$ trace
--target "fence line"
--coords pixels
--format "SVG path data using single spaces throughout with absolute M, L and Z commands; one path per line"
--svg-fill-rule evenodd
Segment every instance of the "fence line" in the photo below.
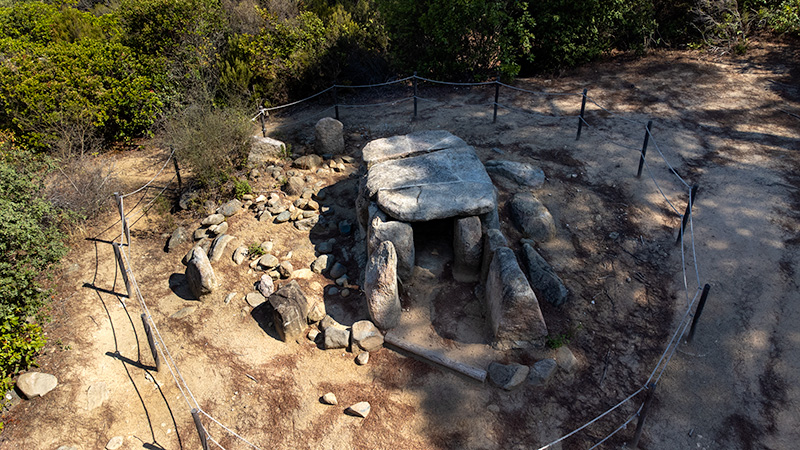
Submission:
M 618 403 L 581 426 L 540 448 L 544 450 L 575 435 L 634 399 L 642 392 L 649 389 L 654 377 L 657 384 L 675 353 L 691 321 L 693 307 L 699 295 L 701 280 L 696 258 L 695 241 L 691 208 L 693 202 L 690 196 L 686 214 L 682 214 L 668 198 L 658 183 L 642 151 L 641 154 L 649 175 L 658 191 L 669 205 L 682 219 L 688 218 L 690 229 L 690 242 L 695 273 L 698 283 L 698 290 L 690 301 L 684 250 L 685 241 L 682 229 L 679 238 L 682 255 L 682 270 L 684 277 L 684 288 L 687 298 L 687 307 L 676 327 L 671 339 L 646 382 L 634 392 Z M 195 408 L 206 417 L 228 433 L 255 449 L 260 450 L 257 446 L 223 424 L 201 408 L 178 367 L 152 317 L 134 275 L 127 252 L 122 244 L 119 245 L 135 297 L 145 314 L 147 322 L 155 332 L 157 349 L 162 356 L 176 385 L 190 409 Z M 535 95 L 583 96 L 599 108 L 615 117 L 631 123 L 644 125 L 638 121 L 626 118 L 605 108 L 584 94 L 572 93 L 553 93 L 532 91 L 504 84 L 498 80 L 479 83 L 456 83 L 433 80 L 414 75 L 398 80 L 379 84 L 351 86 L 334 85 L 307 98 L 290 103 L 269 108 L 261 108 L 252 121 L 269 112 L 293 106 L 312 99 L 336 88 L 366 88 L 386 86 L 412 80 L 417 80 L 453 86 L 479 86 L 496 85 Z M 344 107 L 362 107 L 394 105 L 413 99 L 441 103 L 447 103 L 415 96 L 376 104 L 335 104 Z M 686 187 L 690 187 L 669 162 L 655 140 L 649 128 L 645 131 L 656 147 L 659 154 L 674 176 Z M 591 448 L 598 447 L 624 428 L 643 411 L 641 405 L 634 415 Z M 156 176 L 140 188 L 122 197 L 132 195 L 147 188 L 161 173 L 174 155 L 174 150 Z M 167 184 L 145 207 L 143 212 L 133 224 L 142 218 L 150 207 L 165 191 L 175 176 Z M 519 108 L 501 104 L 496 100 L 488 105 L 535 115 L 536 113 Z M 587 122 L 584 115 L 579 115 L 580 121 L 593 131 L 602 135 L 601 131 Z M 205 436 L 218 447 L 225 449 L 206 431 Z M 635 150 L 613 140 L 608 141 L 624 149 Z M 576 116 L 555 115 L 545 117 L 571 118 Z M 122 221 L 126 219 L 124 211 Z

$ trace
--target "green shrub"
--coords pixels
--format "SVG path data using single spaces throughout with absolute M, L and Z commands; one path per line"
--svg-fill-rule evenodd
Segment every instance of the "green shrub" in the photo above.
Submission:
M 266 252 L 258 243 L 253 243 L 248 246 L 248 255 L 252 257 L 255 257 L 262 256 L 267 253 Z
M 800 0 L 784 0 L 780 5 L 776 7 L 770 15 L 770 26 L 776 31 L 780 33 L 789 33 L 800 37 Z
M 240 179 L 234 179 L 234 194 L 235 198 L 241 200 L 244 195 L 252 193 L 252 189 L 248 181 Z

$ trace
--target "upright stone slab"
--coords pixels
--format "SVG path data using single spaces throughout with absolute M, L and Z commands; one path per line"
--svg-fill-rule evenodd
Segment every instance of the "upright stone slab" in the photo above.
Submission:
M 536 341 L 547 336 L 548 332 L 536 297 L 518 264 L 513 251 L 506 247 L 496 249 L 489 268 L 486 286 L 486 299 L 491 328 L 497 344 L 511 348 L 527 346 L 531 341 Z
M 397 258 L 394 246 L 390 241 L 382 241 L 369 258 L 367 263 L 365 277 L 365 291 L 369 315 L 373 323 L 380 329 L 387 330 L 396 326 L 399 321 L 401 310 L 401 306 L 398 293 L 397 274 Z
M 283 142 L 267 137 L 253 136 L 251 142 L 251 149 L 248 155 L 247 163 L 249 167 L 258 167 L 275 159 L 281 152 L 285 151 L 285 145 Z
M 296 281 L 293 280 L 284 285 L 269 297 L 269 302 L 273 308 L 273 321 L 277 331 L 282 340 L 286 342 L 299 338 L 307 327 L 308 302 L 300 287 Z
M 554 271 L 550 265 L 531 245 L 527 243 L 523 245 L 523 259 L 532 287 L 539 295 L 542 298 L 555 306 L 559 306 L 565 303 L 568 298 L 568 291 L 563 282 Z
M 415 253 L 413 229 L 411 225 L 403 222 L 394 221 L 384 222 L 385 215 L 379 214 L 375 214 L 372 219 L 368 233 L 368 254 L 371 255 L 383 241 L 390 241 L 394 246 L 397 255 L 398 263 L 398 275 L 402 281 L 409 280 L 413 272 L 415 261 Z
M 535 197 L 530 192 L 526 192 L 516 194 L 510 203 L 510 208 L 511 218 L 516 227 L 526 236 L 538 242 L 545 242 L 555 237 L 556 231 L 554 220 L 548 209 Z
M 453 276 L 456 281 L 463 282 L 475 282 L 479 280 L 482 250 L 482 229 L 480 219 L 475 216 L 460 218 L 454 220 L 454 240 L 453 244 L 454 252 L 454 257 Z
M 484 235 L 482 259 L 480 281 L 484 284 L 486 283 L 489 267 L 495 252 L 499 248 L 504 247 L 508 247 L 508 242 L 506 238 L 499 229 L 488 229 Z
M 192 255 L 189 260 L 186 267 L 185 274 L 191 291 L 196 298 L 201 299 L 215 290 L 219 284 L 214 271 L 208 258 L 205 251 L 199 247 L 195 247 L 192 251 Z
M 327 117 L 319 120 L 315 126 L 315 147 L 318 154 L 333 154 L 335 155 L 344 153 L 343 124 L 337 120 Z

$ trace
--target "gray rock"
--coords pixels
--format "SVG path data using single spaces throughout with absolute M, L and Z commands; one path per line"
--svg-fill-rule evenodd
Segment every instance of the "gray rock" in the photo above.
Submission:
M 267 269 L 272 269 L 277 267 L 280 263 L 279 259 L 273 255 L 269 254 L 264 254 L 266 255 L 261 256 L 258 261 L 258 265 Z
M 171 251 L 188 241 L 189 238 L 187 230 L 183 227 L 178 227 L 172 234 L 168 242 L 167 247 L 167 251 Z
M 191 291 L 196 298 L 201 299 L 205 296 L 213 292 L 219 285 L 217 278 L 205 251 L 201 248 L 195 247 L 192 252 L 192 255 L 186 267 L 185 274 L 187 280 Z
M 348 328 L 343 325 L 339 323 L 329 315 L 326 315 L 320 322 L 319 327 L 323 332 L 332 327 L 337 328 L 344 330 Z
M 347 269 L 344 265 L 339 262 L 335 262 L 331 269 L 329 273 L 329 277 L 332 279 L 336 279 L 346 274 L 347 270 Z
M 124 442 L 124 438 L 121 436 L 115 436 L 109 440 L 105 447 L 106 450 L 116 450 L 120 448 L 122 446 Z
M 195 191 L 187 191 L 180 195 L 178 205 L 181 210 L 187 210 L 193 202 L 199 198 L 199 193 Z
M 301 231 L 308 232 L 312 230 L 316 225 L 319 221 L 319 216 L 315 215 L 313 217 L 305 218 L 294 222 L 294 227 Z
M 454 254 L 454 263 L 452 273 L 455 280 L 461 282 L 475 282 L 479 280 L 481 264 L 481 258 L 483 250 L 483 236 L 480 219 L 476 216 L 460 218 L 454 220 L 454 240 L 453 244 Z
M 273 280 L 268 274 L 264 274 L 256 284 L 256 288 L 261 295 L 267 298 L 275 292 L 275 288 Z
M 364 365 L 368 363 L 369 357 L 369 352 L 362 352 L 360 353 L 359 353 L 355 360 L 356 364 L 360 365 Z
M 510 364 L 508 365 L 492 362 L 489 366 L 487 371 L 489 380 L 492 385 L 499 387 L 505 390 L 512 390 L 523 384 L 527 379 L 530 369 L 528 366 L 517 364 Z
M 485 163 L 486 170 L 490 175 L 499 185 L 505 189 L 515 191 L 533 189 L 540 187 L 545 182 L 545 175 L 541 168 L 525 163 L 516 162 L 505 160 L 492 160 Z
M 494 186 L 472 147 L 462 147 L 443 150 L 404 159 L 386 161 L 373 165 L 367 174 L 366 189 L 367 198 L 376 200 L 381 209 L 396 219 L 407 222 L 427 221 L 452 217 L 479 215 L 490 211 L 495 207 Z
M 281 275 L 281 277 L 285 278 L 289 278 L 292 274 L 294 269 L 290 261 L 282 261 L 278 267 L 278 270 Z
M 232 257 L 233 261 L 236 265 L 240 265 L 248 255 L 248 248 L 243 246 L 241 246 L 234 250 Z
M 196 311 L 197 307 L 195 306 L 188 306 L 179 310 L 171 315 L 170 318 L 175 319 L 181 319 L 186 317 L 190 315 L 194 312 Z
M 193 234 L 193 239 L 196 241 L 202 240 L 204 238 L 208 237 L 209 232 L 208 228 L 202 227 L 203 228 L 198 228 Z
M 346 286 L 349 280 L 347 276 L 348 275 L 344 275 L 340 277 L 338 277 L 335 281 L 336 285 L 339 286 Z
M 221 214 L 226 217 L 230 217 L 239 212 L 242 208 L 242 204 L 238 199 L 234 199 L 225 203 L 217 209 L 217 213 Z
M 352 229 L 352 225 L 349 221 L 345 220 L 339 222 L 339 230 L 340 234 L 344 235 L 348 235 L 351 233 Z
M 396 136 L 374 140 L 368 143 L 362 150 L 362 158 L 368 167 L 380 162 L 427 153 L 442 149 L 468 146 L 463 140 L 444 130 L 433 130 L 416 132 L 405 135 Z
M 517 193 L 510 202 L 510 212 L 511 218 L 516 227 L 526 236 L 538 242 L 545 242 L 555 237 L 556 231 L 554 220 L 547 208 L 536 198 L 531 193 Z
M 366 352 L 374 351 L 383 346 L 384 339 L 379 329 L 370 321 L 366 320 L 354 322 L 351 328 L 351 348 L 354 353 L 359 349 Z
M 339 294 L 339 290 L 337 287 L 333 286 L 328 290 L 328 294 L 332 296 L 338 295 Z
M 332 392 L 328 392 L 322 396 L 322 403 L 330 405 L 338 405 L 338 401 L 336 397 Z
M 326 117 L 319 120 L 315 126 L 315 147 L 317 154 L 340 154 L 344 153 L 345 148 L 343 136 L 343 124 L 332 118 Z
M 200 248 L 208 255 L 210 251 L 211 246 L 213 242 L 213 240 L 209 238 L 204 238 L 195 244 L 195 247 L 199 247 Z M 188 259 L 187 262 L 188 264 Z
M 308 301 L 296 281 L 292 280 L 284 285 L 269 297 L 269 301 L 273 308 L 273 322 L 280 337 L 285 341 L 295 339 L 300 336 L 307 327 Z
M 225 304 L 229 304 L 231 300 L 232 300 L 236 297 L 236 293 L 235 292 L 231 292 L 233 293 L 230 293 L 225 297 L 224 302 Z
M 217 225 L 213 225 L 209 227 L 209 232 L 217 236 L 222 235 L 226 233 L 229 227 L 229 226 L 228 222 L 223 222 Z
M 360 417 L 365 418 L 370 414 L 371 408 L 370 404 L 367 402 L 359 402 L 353 405 L 352 405 L 346 409 L 346 413 Z
M 329 254 L 332 252 L 333 248 L 333 243 L 329 241 L 324 241 L 317 245 L 317 249 L 315 250 L 321 254 Z
M 278 214 L 275 218 L 274 222 L 277 223 L 284 223 L 289 221 L 291 217 L 291 213 L 287 210 L 284 210 L 284 211 Z
M 329 270 L 333 266 L 334 260 L 334 256 L 327 254 L 323 254 L 318 257 L 311 265 L 311 270 L 316 273 L 320 274 L 325 271 Z
M 22 392 L 27 399 L 31 399 L 38 396 L 42 396 L 54 389 L 57 385 L 57 379 L 54 375 L 38 372 L 27 372 L 19 376 L 16 383 L 17 388 Z
M 87 391 L 87 410 L 91 411 L 101 406 L 105 401 L 109 400 L 110 392 L 105 382 L 97 382 L 90 385 Z
M 260 243 L 259 246 L 265 253 L 270 253 L 272 252 L 274 247 L 274 243 L 271 241 L 267 240 Z
M 81 450 L 77 447 L 73 446 L 69 446 L 63 445 L 65 446 L 60 446 L 55 450 Z
M 489 267 L 495 252 L 499 248 L 509 246 L 506 238 L 499 229 L 488 229 L 484 235 L 481 270 L 481 274 L 480 279 L 481 283 L 485 285 L 489 269 Z
M 344 288 L 346 289 L 342 289 L 340 293 L 341 297 L 346 298 L 350 295 L 350 289 Z
M 285 151 L 285 145 L 283 142 L 267 137 L 262 137 L 257 135 L 252 137 L 251 142 L 251 148 L 247 160 L 247 165 L 250 167 L 256 167 L 267 163 L 272 160 Z
M 311 329 L 310 329 L 307 335 L 306 334 L 308 340 L 314 342 L 316 342 L 317 338 L 319 337 L 320 333 L 317 329 L 313 328 Z
M 336 349 L 345 348 L 348 346 L 350 339 L 350 330 L 333 327 L 327 327 L 324 332 L 324 338 L 323 347 L 326 349 Z
M 555 359 L 542 359 L 544 360 L 537 361 L 531 368 L 528 378 L 528 384 L 535 386 L 540 386 L 546 384 L 553 375 L 557 367 L 557 363 Z
M 283 187 L 285 192 L 289 195 L 300 195 L 305 187 L 305 182 L 302 177 L 295 176 L 289 178 L 287 182 Z
M 201 221 L 201 225 L 206 227 L 220 224 L 220 223 L 224 222 L 225 218 L 223 214 L 216 213 L 208 216 Z
M 577 369 L 578 363 L 577 359 L 574 355 L 572 351 L 566 346 L 562 346 L 557 350 L 555 358 L 557 362 L 558 366 L 568 373 L 573 373 Z
M 397 271 L 397 257 L 393 244 L 389 241 L 383 241 L 369 258 L 366 267 L 364 292 L 365 291 L 369 315 L 374 324 L 380 328 L 386 330 L 393 328 L 399 321 L 401 310 L 401 306 L 398 294 Z
M 272 215 L 269 211 L 264 210 L 257 214 L 257 220 L 260 222 L 267 222 L 271 220 L 272 220 L 273 216 Z
M 323 160 L 319 155 L 312 154 L 308 155 L 302 156 L 294 160 L 293 166 L 305 170 L 315 170 L 321 166 L 323 162 Z
M 323 320 L 326 315 L 326 310 L 325 305 L 323 301 L 315 301 L 309 308 L 307 316 L 307 321 L 310 323 L 315 323 Z
M 223 234 L 214 239 L 209 252 L 209 258 L 211 262 L 216 262 L 220 260 L 228 244 L 236 238 L 231 235 Z
M 559 306 L 565 303 L 568 298 L 568 291 L 563 282 L 544 259 L 530 244 L 523 244 L 523 260 L 531 285 L 540 298 L 542 298 L 555 306 Z
M 245 300 L 250 306 L 254 308 L 258 306 L 267 301 L 267 298 L 259 292 L 252 292 L 245 295 Z
M 486 302 L 489 315 L 489 322 L 495 338 L 496 343 L 505 343 L 518 348 L 517 343 L 538 340 L 549 335 L 536 297 L 518 264 L 513 251 L 505 246 L 496 250 L 489 267 L 486 285 Z
M 398 261 L 398 276 L 404 281 L 410 280 L 415 264 L 416 260 L 413 229 L 411 225 L 403 222 L 393 221 L 385 221 L 385 214 L 375 212 L 373 216 L 368 229 L 368 255 L 372 253 L 382 241 L 390 241 L 394 245 Z

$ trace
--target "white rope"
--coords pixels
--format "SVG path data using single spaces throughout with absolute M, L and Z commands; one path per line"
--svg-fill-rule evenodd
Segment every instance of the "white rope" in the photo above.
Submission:
M 402 99 L 391 101 L 379 103 L 367 104 L 338 104 L 339 107 L 352 108 L 373 107 L 377 106 L 396 105 L 405 102 L 412 99 L 414 97 L 408 97 Z
M 470 83 L 448 82 L 435 80 L 417 76 L 413 76 L 420 80 L 432 83 L 439 84 L 457 86 L 483 86 L 497 83 L 494 81 Z
M 630 400 L 641 392 L 646 388 L 641 387 L 640 388 L 620 402 L 608 410 L 582 426 L 563 436 L 539 448 L 538 450 L 545 450 L 555 444 L 564 440 L 581 431 L 592 424 L 596 422 L 605 416 L 618 408 Z
M 122 198 L 124 198 L 137 193 L 148 187 L 163 171 L 166 167 L 169 162 L 172 158 L 174 156 L 175 150 L 173 149 L 164 164 L 155 176 L 149 181 L 144 185 L 138 189 L 130 193 L 121 195 Z
M 223 450 L 226 450 L 223 446 L 216 441 L 207 431 L 206 434 L 206 435 L 208 439 L 209 440 L 218 447 Z
M 582 96 L 582 93 L 558 93 L 542 91 L 535 91 L 529 90 L 511 85 L 506 84 L 498 81 L 497 84 L 504 87 L 512 89 L 517 91 L 529 93 L 534 95 L 553 96 Z
M 146 205 L 142 208 L 142 212 L 128 227 L 129 230 L 149 211 L 149 209 L 155 201 L 157 199 L 163 194 L 175 178 L 176 178 L 177 174 L 175 174 L 156 196 Z
M 591 125 L 581 116 L 577 116 L 581 120 L 586 126 L 589 131 L 597 134 L 608 141 L 608 143 L 612 144 L 623 149 L 636 152 L 641 155 L 642 149 L 640 148 L 630 147 L 619 142 L 608 134 L 602 131 L 598 128 Z M 576 116 L 566 116 L 572 118 Z
M 341 85 L 335 84 L 334 87 L 339 88 L 369 88 L 380 87 L 400 83 L 407 81 L 416 77 L 412 75 L 402 79 L 381 83 L 376 84 L 358 85 Z
M 573 119 L 580 116 L 568 115 L 549 115 L 528 110 L 519 107 L 511 106 L 499 103 L 492 103 L 492 105 L 496 105 L 503 108 L 521 113 L 527 114 L 538 117 L 549 117 L 559 119 Z
M 693 228 L 693 208 L 694 204 L 692 202 L 692 207 L 689 212 L 689 224 L 691 237 L 692 251 L 692 255 L 693 263 L 695 271 L 696 279 L 698 288 L 700 288 L 701 282 L 697 260 L 697 257 L 695 245 L 695 240 Z
M 687 320 L 682 329 L 677 341 L 674 346 L 673 346 L 669 356 L 663 366 L 655 382 L 657 384 L 665 371 L 676 351 L 682 339 L 685 334 L 687 329 L 692 321 Z M 695 298 L 698 296 L 696 294 Z
M 589 448 L 589 450 L 593 450 L 601 445 L 606 441 L 612 437 L 621 430 L 626 428 L 628 424 L 638 417 L 644 405 L 644 402 L 636 412 L 614 431 L 596 444 Z
M 253 448 L 257 450 L 261 450 L 261 449 L 244 438 L 218 421 L 218 420 L 211 416 L 202 409 L 198 408 L 199 412 L 207 417 L 229 433 L 238 438 Z
M 650 137 L 650 139 L 653 143 L 656 149 L 661 156 L 664 161 L 675 176 L 687 187 L 691 187 L 677 172 L 669 162 L 661 150 L 655 138 L 652 133 L 652 132 L 649 128 L 645 127 L 647 133 Z
M 644 160 L 644 166 L 647 170 L 648 174 L 654 183 L 656 187 L 662 196 L 667 202 L 675 213 L 682 217 L 682 215 L 678 209 L 674 205 L 666 196 L 658 183 L 655 178 L 650 168 L 646 158 Z
M 629 119 L 625 117 L 611 111 L 602 106 L 593 99 L 587 96 L 587 100 L 595 105 L 599 108 L 607 113 L 624 121 L 641 125 L 647 125 L 643 122 L 632 119 Z M 584 94 L 579 94 L 582 95 Z
M 681 267 L 684 289 L 687 305 L 688 307 L 689 301 L 688 285 L 687 276 L 685 254 L 685 248 L 683 220 L 686 215 L 681 215 L 681 218 L 679 227 L 680 252 L 681 254 Z M 688 208 L 691 208 L 691 193 L 689 193 L 689 204 Z
M 264 113 L 285 108 L 299 104 L 309 100 L 321 95 L 335 88 L 332 86 L 330 87 L 310 96 L 300 100 L 290 103 L 282 105 L 272 107 L 268 108 L 263 108 L 262 111 Z
M 674 334 L 667 347 L 661 356 L 650 376 L 645 384 L 645 386 L 649 385 L 664 360 L 670 349 L 676 341 L 681 326 L 686 320 L 690 316 L 691 312 L 692 306 L 696 300 L 700 292 L 699 288 L 694 297 L 687 308 L 683 316 L 677 326 Z M 666 368 L 666 363 L 663 367 Z

